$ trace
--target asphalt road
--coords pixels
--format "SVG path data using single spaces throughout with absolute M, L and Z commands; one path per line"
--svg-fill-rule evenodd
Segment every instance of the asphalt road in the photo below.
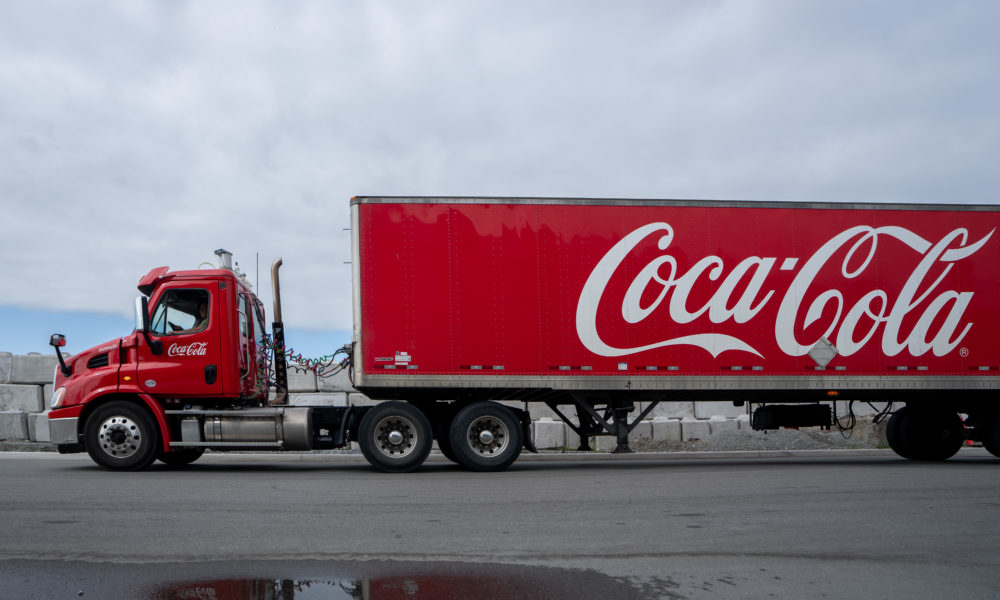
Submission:
M 503 473 L 473 474 L 443 462 L 429 463 L 417 474 L 389 475 L 374 472 L 356 457 L 209 456 L 184 469 L 157 467 L 142 473 L 113 473 L 98 469 L 84 456 L 0 454 L 0 598 L 260 598 L 276 598 L 793 598 L 996 598 L 1000 593 L 1000 461 L 978 449 L 965 449 L 945 464 L 910 463 L 886 453 L 779 453 L 770 458 L 729 458 L 566 461 L 520 461 Z

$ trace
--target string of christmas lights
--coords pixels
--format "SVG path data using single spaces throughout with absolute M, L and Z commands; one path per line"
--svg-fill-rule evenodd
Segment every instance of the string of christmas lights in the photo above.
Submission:
M 346 345 L 332 353 L 315 358 L 306 357 L 294 349 L 283 344 L 275 345 L 271 337 L 267 334 L 264 338 L 263 352 L 259 353 L 257 363 L 258 371 L 262 376 L 258 379 L 257 392 L 264 392 L 265 386 L 272 387 L 276 385 L 275 375 L 271 367 L 273 357 L 277 352 L 284 356 L 287 366 L 301 372 L 311 372 L 321 378 L 330 378 L 340 373 L 349 367 L 351 363 L 351 345 Z M 343 359 L 337 360 L 343 354 Z

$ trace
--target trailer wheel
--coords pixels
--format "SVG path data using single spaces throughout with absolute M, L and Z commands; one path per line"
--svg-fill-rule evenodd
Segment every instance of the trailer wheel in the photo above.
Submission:
M 172 466 L 183 466 L 192 463 L 201 457 L 205 453 L 205 448 L 182 448 L 184 449 L 175 450 L 168 452 L 161 452 L 157 458 L 165 464 Z
M 427 418 L 420 410 L 409 404 L 401 402 L 385 402 L 375 406 L 366 412 L 359 425 L 358 440 L 362 453 L 373 467 L 384 472 L 409 472 L 418 468 L 426 459 L 430 452 L 432 444 L 431 426 Z
M 452 450 L 459 464 L 473 471 L 499 471 L 505 469 L 516 460 L 520 453 L 522 445 L 521 424 L 511 411 L 504 406 L 494 402 L 478 402 L 461 409 L 452 422 L 450 436 Z
M 941 410 L 915 409 L 911 407 L 904 407 L 894 414 L 887 427 L 887 438 L 894 451 L 905 458 L 924 461 L 943 461 L 957 453 L 965 439 L 964 425 L 957 413 Z M 890 438 L 890 431 L 896 439 L 895 446 Z
M 156 460 L 160 447 L 160 434 L 155 422 L 147 410 L 132 403 L 121 401 L 115 401 L 101 406 L 90 415 L 85 424 L 84 433 L 84 445 L 91 458 L 101 467 L 113 470 L 141 470 L 150 466 Z
M 441 451 L 442 455 L 450 461 L 455 463 L 459 462 L 451 445 L 450 435 L 443 435 L 435 438 L 438 444 L 438 449 Z
M 988 416 L 985 421 L 981 426 L 986 430 L 982 438 L 983 447 L 994 456 L 1000 457 L 1000 413 L 996 413 Z
M 905 406 L 892 414 L 887 423 L 885 431 L 887 440 L 890 447 L 898 456 L 908 459 L 913 459 L 911 449 L 905 445 L 900 432 L 906 409 Z

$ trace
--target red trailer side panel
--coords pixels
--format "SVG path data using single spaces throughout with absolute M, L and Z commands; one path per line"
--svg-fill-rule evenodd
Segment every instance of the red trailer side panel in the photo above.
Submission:
M 1000 374 L 1000 346 L 994 341 L 1000 328 L 1000 211 L 981 207 L 904 207 L 755 204 L 751 203 L 532 201 L 494 199 L 474 201 L 355 199 L 360 306 L 361 372 L 380 375 L 517 376 L 804 376 L 821 371 L 838 376 L 985 376 Z

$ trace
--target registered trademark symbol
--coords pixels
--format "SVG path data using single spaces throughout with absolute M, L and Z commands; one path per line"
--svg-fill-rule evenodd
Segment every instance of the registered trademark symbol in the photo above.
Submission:
M 969 353 L 969 352 L 968 348 L 964 347 L 962 347 L 959 352 L 960 356 L 964 358 L 964 357 L 968 357 Z

